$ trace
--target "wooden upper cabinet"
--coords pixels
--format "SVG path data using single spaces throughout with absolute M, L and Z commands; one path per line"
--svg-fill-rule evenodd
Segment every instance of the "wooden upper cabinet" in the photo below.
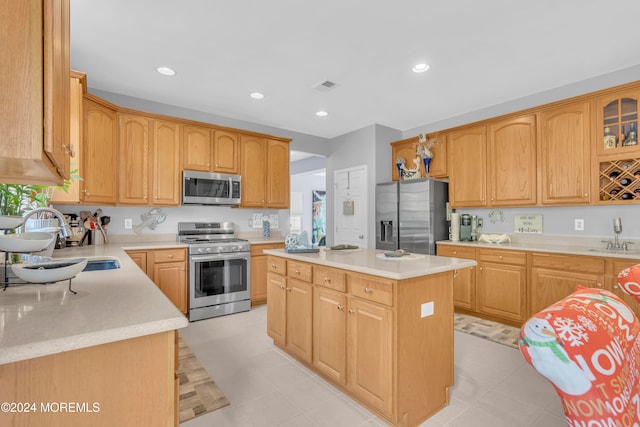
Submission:
M 263 138 L 241 135 L 241 174 L 242 178 L 241 195 L 241 207 L 264 207 L 266 202 L 266 169 L 267 165 L 266 158 L 267 153 L 266 140 Z
M 270 140 L 255 136 L 241 135 L 241 166 L 240 171 L 242 178 L 242 197 L 241 207 L 262 207 L 288 209 L 289 205 L 290 178 L 289 173 L 289 143 L 284 141 Z
M 267 187 L 267 200 L 266 207 L 285 209 L 289 209 L 290 187 L 289 162 L 289 143 L 283 141 L 267 140 L 267 174 L 266 179 Z
M 149 204 L 150 182 L 149 184 L 150 174 L 149 170 L 150 164 L 150 119 L 146 117 L 132 114 L 119 114 L 119 181 L 118 204 L 125 204 L 144 205 Z
M 152 152 L 152 162 L 151 166 L 153 195 L 152 204 L 166 206 L 176 206 L 180 204 L 181 186 L 181 168 L 180 143 L 181 125 L 174 122 L 159 120 L 154 120 Z
M 453 131 L 449 135 L 448 147 L 449 155 L 449 192 L 450 204 L 451 208 L 464 207 L 487 207 L 487 168 L 486 126 L 482 125 Z
M 595 98 L 595 133 L 594 137 L 596 152 L 599 156 L 614 156 L 618 155 L 639 157 L 640 147 L 638 143 L 638 110 L 640 102 L 640 89 L 626 89 L 607 95 Z
M 588 100 L 541 111 L 540 116 L 539 167 L 541 174 L 541 204 L 588 204 L 590 200 L 589 194 L 590 182 L 590 104 Z
M 413 165 L 412 161 L 416 156 L 416 147 L 418 139 L 416 136 L 411 138 L 391 143 L 392 153 L 391 157 L 392 163 L 392 180 L 395 181 L 401 180 L 397 160 L 400 158 L 404 158 L 406 167 L 410 167 Z
M 95 100 L 96 98 L 90 95 L 85 95 L 83 102 L 83 134 L 81 162 L 82 178 L 80 182 L 81 194 L 81 201 L 90 204 L 115 204 L 117 196 L 117 154 L 118 150 L 117 137 L 117 116 L 115 107 Z
M 0 91 L 2 95 L 0 103 L 0 182 L 26 184 L 61 185 L 64 179 L 69 178 L 69 149 L 68 145 L 69 131 L 69 0 L 52 0 L 44 2 L 4 2 L 0 19 L 3 35 L 0 51 L 3 62 L 0 66 Z
M 537 200 L 536 183 L 537 172 L 536 167 L 536 116 L 533 114 L 525 116 L 501 121 L 489 124 L 488 129 L 488 165 L 490 206 L 516 206 L 535 205 Z
M 208 172 L 212 170 L 212 160 L 213 156 L 212 145 L 212 130 L 206 127 L 190 125 L 183 125 L 183 169 L 187 170 Z
M 236 174 L 239 172 L 239 139 L 237 134 L 216 130 L 213 135 L 213 171 L 221 173 Z
M 430 148 L 433 157 L 430 163 L 429 171 L 428 173 L 429 177 L 438 178 L 448 178 L 448 156 L 447 154 L 448 134 L 435 134 L 426 136 L 428 140 L 434 139 L 434 142 Z
M 410 168 L 414 168 L 413 160 L 418 156 L 417 152 L 419 143 L 417 137 L 413 137 L 407 139 L 391 143 L 392 151 L 392 180 L 396 181 L 399 180 L 399 171 L 397 163 L 398 157 L 404 158 L 406 167 Z M 446 147 L 447 135 L 434 135 L 427 136 L 427 140 L 435 140 L 430 149 L 433 156 L 429 166 L 428 177 L 441 178 L 447 177 L 447 151 Z M 427 176 L 426 168 L 422 160 L 420 166 L 420 171 L 421 177 Z

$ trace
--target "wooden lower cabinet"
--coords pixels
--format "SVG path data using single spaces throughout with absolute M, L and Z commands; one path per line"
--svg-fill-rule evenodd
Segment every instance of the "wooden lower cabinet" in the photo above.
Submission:
M 159 333 L 6 364 L 0 365 L 0 401 L 21 403 L 33 402 L 38 406 L 36 411 L 18 413 L 0 412 L 0 426 L 49 426 L 53 427 L 86 426 L 177 426 L 176 420 L 178 411 L 176 388 L 180 385 L 176 381 L 176 346 L 175 331 Z M 69 402 L 85 405 L 87 411 L 55 411 L 55 405 Z M 41 404 L 48 405 L 54 410 L 48 412 L 41 409 Z
M 476 267 L 471 267 L 454 271 L 453 298 L 455 308 L 460 308 L 472 311 L 475 311 L 476 301 Z M 441 246 L 437 246 L 437 255 L 442 256 L 476 260 L 475 248 L 471 248 L 451 246 Z
M 346 385 L 347 329 L 347 297 L 344 293 L 320 287 L 314 287 L 313 306 L 313 364 L 316 369 L 326 376 L 343 385 Z
M 251 305 L 252 307 L 258 305 L 267 303 L 267 255 L 263 254 L 263 250 L 284 248 L 284 243 L 271 243 L 269 244 L 252 244 L 250 251 L 251 259 L 250 272 L 250 283 Z
M 453 271 L 398 281 L 270 255 L 268 263 L 268 279 L 267 329 L 275 344 L 279 346 L 393 425 L 416 426 L 448 404 L 448 389 L 453 383 L 453 320 L 452 291 Z M 421 317 L 421 304 L 425 302 L 433 302 L 436 309 L 433 316 Z M 313 294 L 310 306 L 309 290 Z M 306 281 L 312 276 L 313 282 Z
M 607 268 L 607 276 L 606 274 L 607 281 L 606 286 L 615 294 L 625 301 L 640 318 L 640 305 L 636 300 L 621 289 L 620 288 L 617 283 L 617 275 L 623 270 L 634 265 L 640 264 L 640 260 L 624 259 L 626 260 L 615 259 L 610 262 L 610 268 Z
M 187 314 L 188 310 L 187 261 L 187 256 L 186 249 L 180 248 L 174 248 L 170 249 L 140 250 L 125 251 L 147 275 L 174 304 L 183 314 Z
M 479 260 L 477 278 L 477 311 L 503 319 L 523 322 L 527 319 L 526 300 L 527 282 L 526 253 L 517 251 L 510 251 L 487 249 L 478 249 L 478 256 Z
M 393 329 L 394 317 L 393 310 L 355 298 L 349 298 L 348 313 L 347 350 L 347 387 L 359 398 L 378 411 L 389 416 L 393 415 Z

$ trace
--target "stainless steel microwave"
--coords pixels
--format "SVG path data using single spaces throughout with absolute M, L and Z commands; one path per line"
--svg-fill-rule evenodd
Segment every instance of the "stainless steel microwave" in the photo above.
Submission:
M 241 176 L 237 175 L 192 171 L 185 170 L 183 173 L 182 198 L 182 204 L 219 205 L 231 206 L 240 204 L 241 198 Z

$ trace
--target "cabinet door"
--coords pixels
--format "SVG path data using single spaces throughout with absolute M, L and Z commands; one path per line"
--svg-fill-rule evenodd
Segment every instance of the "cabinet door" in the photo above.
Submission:
M 311 284 L 294 279 L 287 278 L 286 313 L 286 349 L 290 352 L 306 362 L 311 363 L 312 357 L 312 307 L 313 301 Z
M 82 203 L 90 204 L 112 204 L 116 203 L 117 187 L 117 118 L 115 110 L 85 97 L 83 104 L 83 135 L 81 163 L 83 181 L 80 182 Z
M 153 147 L 152 153 L 153 189 L 153 198 L 152 202 L 154 205 L 171 206 L 176 206 L 180 205 L 181 183 L 180 166 L 181 162 L 180 157 L 180 125 L 176 123 L 158 120 L 154 120 Z
M 454 306 L 471 310 L 475 310 L 476 303 L 476 299 L 475 295 L 476 291 L 476 267 L 455 270 L 454 274 L 453 289 L 453 294 Z M 453 246 L 447 245 L 437 245 L 437 255 L 441 256 L 476 260 L 475 248 Z
M 391 416 L 393 404 L 392 397 L 393 379 L 393 314 L 392 310 L 354 298 L 349 298 L 349 315 L 348 326 L 347 387 L 364 402 L 381 412 Z
M 199 126 L 185 125 L 183 128 L 183 169 L 188 170 L 208 172 L 212 170 L 212 130 L 208 128 Z
M 448 178 L 448 162 L 447 153 L 448 135 L 441 134 L 439 135 L 431 135 L 427 136 L 428 140 L 434 139 L 434 142 L 431 147 L 430 150 L 433 156 L 430 165 L 428 175 L 429 177 L 438 178 Z
M 149 205 L 150 174 L 149 170 L 150 160 L 150 139 L 149 135 L 150 125 L 150 119 L 143 116 L 122 113 L 119 117 L 119 138 L 118 142 L 119 152 L 119 179 L 118 204 Z
M 214 136 L 213 151 L 214 171 L 221 173 L 237 174 L 239 169 L 239 140 L 237 134 L 221 131 L 215 131 Z
M 284 347 L 285 343 L 286 321 L 286 278 L 284 276 L 270 272 L 267 273 L 267 297 L 268 301 L 267 308 L 267 334 L 273 339 L 275 344 Z
M 241 207 L 265 207 L 266 197 L 266 159 L 267 151 L 265 139 L 256 137 L 243 135 L 241 138 L 241 170 L 242 182 Z
M 488 161 L 490 206 L 520 206 L 533 205 L 537 202 L 536 187 L 536 115 L 529 115 L 523 117 L 492 123 L 488 128 Z
M 53 0 L 43 2 L 44 8 L 44 150 L 62 177 L 66 179 L 70 178 L 70 154 L 71 150 L 69 146 L 70 110 L 70 25 L 69 0 Z
M 413 159 L 417 157 L 416 151 L 418 139 L 416 136 L 412 138 L 391 143 L 392 151 L 392 180 L 396 181 L 398 180 L 402 180 L 399 173 L 397 158 L 403 158 L 406 167 L 413 167 Z
M 267 263 L 268 257 L 264 255 L 254 256 L 252 253 L 251 258 L 251 280 L 250 284 L 251 288 L 251 306 L 267 303 Z
M 289 163 L 289 143 L 280 141 L 267 140 L 267 173 L 266 177 L 267 187 L 267 207 L 272 208 L 285 209 L 289 209 L 290 186 Z
M 477 307 L 478 311 L 484 313 L 515 321 L 526 321 L 526 266 L 520 266 L 489 263 L 480 263 L 478 268 L 477 297 Z
M 576 291 L 577 285 L 602 288 L 604 281 L 604 274 L 599 274 L 551 269 L 539 267 L 531 267 L 530 300 L 530 314 L 532 315 L 546 308 Z
M 584 101 L 540 112 L 540 158 L 539 168 L 541 172 L 541 200 L 543 204 L 589 204 L 590 172 L 590 115 L 589 101 Z
M 486 188 L 487 176 L 486 167 L 487 163 L 486 134 L 485 126 L 477 126 L 450 133 L 449 144 L 450 159 L 449 166 L 449 184 L 450 204 L 452 208 L 467 207 L 482 207 L 487 206 Z
M 162 291 L 176 306 L 182 313 L 187 313 L 187 288 L 186 269 L 185 262 L 171 262 L 165 263 L 154 264 L 153 280 Z
M 313 313 L 313 365 L 321 372 L 333 380 L 341 384 L 346 384 L 346 335 L 347 331 L 346 314 L 347 298 L 345 294 L 315 286 L 314 292 Z
M 85 74 L 73 72 L 70 81 L 70 131 L 69 135 L 70 153 L 70 171 L 73 171 L 75 175 L 82 177 L 82 172 L 80 162 L 82 135 L 82 118 L 83 86 L 82 82 Z M 80 180 L 72 180 L 69 185 L 66 191 L 53 187 L 50 189 L 53 193 L 50 204 L 76 204 L 80 202 Z
M 596 145 L 596 151 L 598 155 L 632 155 L 637 157 L 640 151 L 640 145 L 638 145 L 638 110 L 640 95 L 640 89 L 628 89 L 619 92 L 596 98 L 595 104 L 595 128 L 596 134 L 593 139 Z
M 148 271 L 147 266 L 147 251 L 126 251 L 127 254 L 145 274 L 153 280 L 153 271 Z

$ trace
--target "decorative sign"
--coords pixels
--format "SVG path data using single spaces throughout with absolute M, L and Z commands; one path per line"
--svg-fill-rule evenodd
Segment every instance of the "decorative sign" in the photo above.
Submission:
M 531 234 L 543 234 L 543 215 L 514 215 L 514 233 Z

